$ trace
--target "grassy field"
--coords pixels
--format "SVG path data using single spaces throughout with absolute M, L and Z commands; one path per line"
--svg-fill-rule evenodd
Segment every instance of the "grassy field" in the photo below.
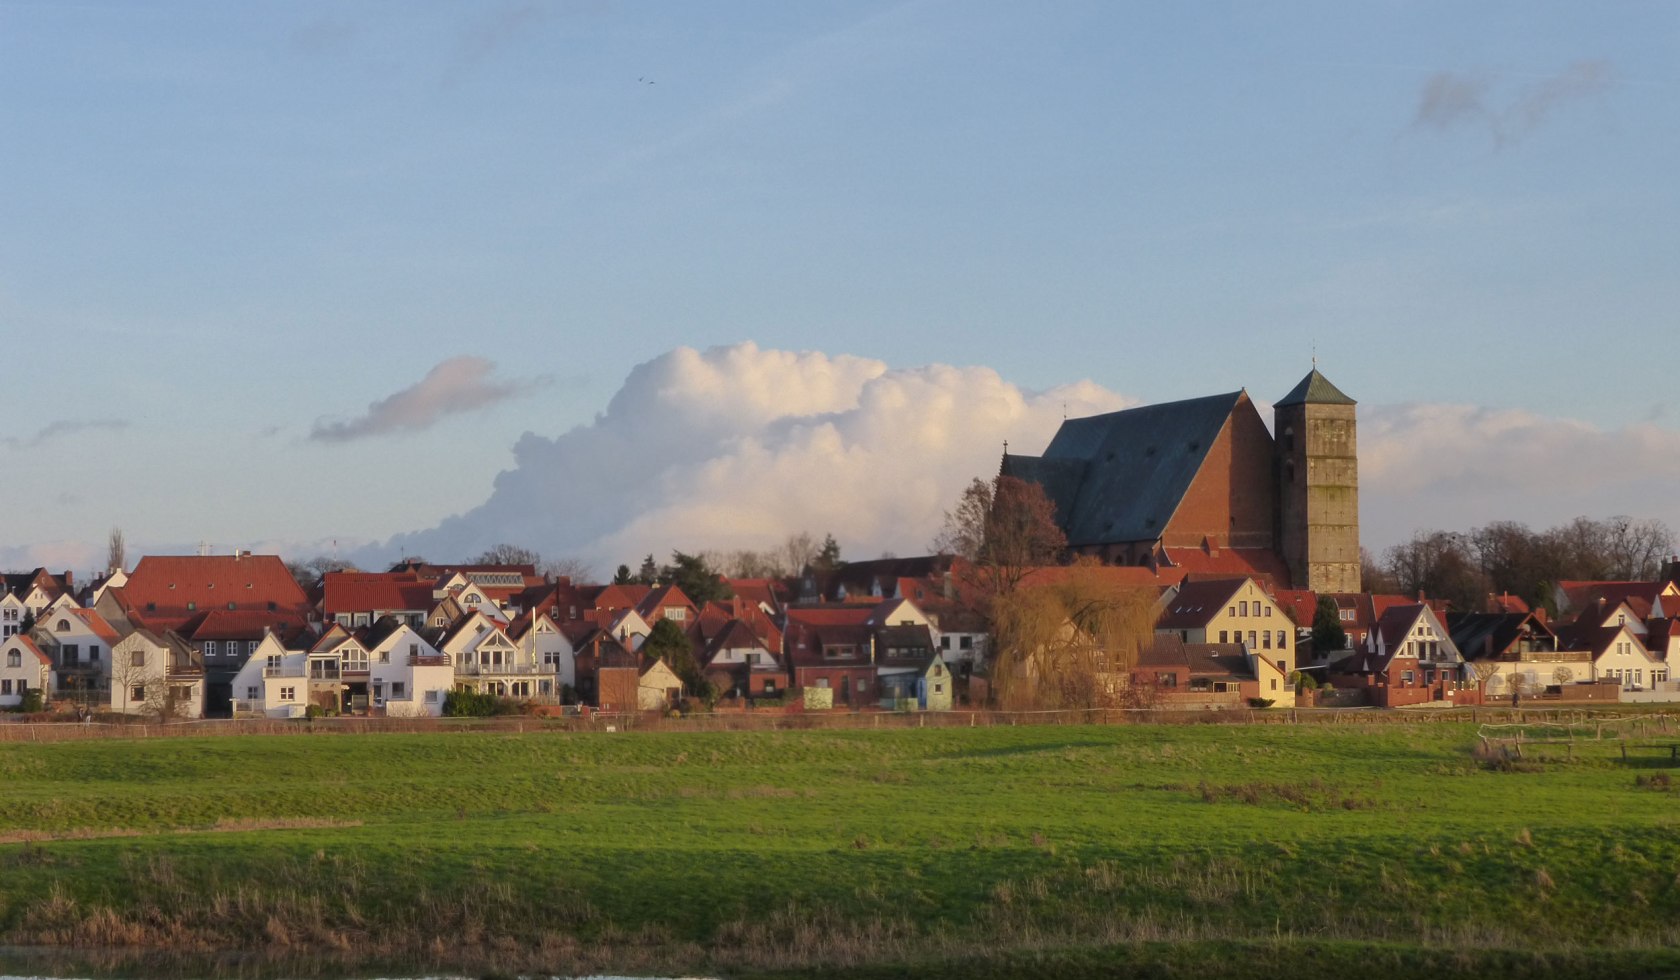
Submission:
M 371 735 L 201 738 L 0 745 L 0 944 L 103 951 L 117 963 L 135 950 L 262 953 L 228 972 L 355 970 L 372 964 L 507 970 L 709 971 L 734 976 L 1081 976 L 1085 974 L 1375 976 L 1457 971 L 1471 976 L 1680 974 L 1680 797 L 1666 787 L 1668 753 L 1637 749 L 1626 763 L 1610 742 L 1533 751 L 1515 768 L 1477 761 L 1471 726 L 1436 725 L 1027 727 L 866 732 Z

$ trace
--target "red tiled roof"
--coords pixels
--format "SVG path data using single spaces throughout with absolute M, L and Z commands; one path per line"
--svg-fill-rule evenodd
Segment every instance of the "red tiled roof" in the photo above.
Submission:
M 127 609 L 144 616 L 151 623 L 186 620 L 199 610 L 226 609 L 231 602 L 234 609 L 270 609 L 281 612 L 305 612 L 310 602 L 278 555 L 242 555 L 238 556 L 145 556 L 139 561 L 125 585 L 111 590 Z
M 330 618 L 340 613 L 384 611 L 405 611 L 428 612 L 435 606 L 432 582 L 422 580 L 412 573 L 328 572 L 322 579 L 323 592 L 322 603 L 324 615 Z
M 121 638 L 115 629 L 101 616 L 94 609 L 80 608 L 67 610 L 68 613 L 83 621 L 94 634 L 105 640 L 108 645 L 114 645 L 119 642 Z
M 1263 584 L 1287 587 L 1292 583 L 1287 566 L 1273 549 L 1253 548 L 1226 548 L 1210 551 L 1199 548 L 1175 548 L 1163 546 L 1159 551 L 1165 559 L 1161 567 L 1161 572 L 1174 576 L 1173 582 L 1187 575 L 1200 578 L 1217 576 L 1254 578 Z
M 304 617 L 298 613 L 281 613 L 262 610 L 234 610 L 216 609 L 205 612 L 179 627 L 179 633 L 194 641 L 238 639 L 260 639 L 266 629 L 282 633 L 296 629 L 304 624 Z

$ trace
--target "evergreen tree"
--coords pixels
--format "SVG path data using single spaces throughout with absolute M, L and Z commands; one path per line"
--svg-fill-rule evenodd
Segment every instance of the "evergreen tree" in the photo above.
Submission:
M 654 585 L 659 581 L 660 571 L 651 553 L 644 558 L 635 582 L 644 585 Z
M 620 564 L 612 580 L 612 584 L 617 585 L 624 585 L 633 584 L 637 581 L 626 564 Z
M 676 586 L 696 604 L 730 598 L 734 593 L 719 574 L 711 569 L 703 556 L 674 551 L 672 564 L 660 570 L 659 581 Z
M 1319 596 L 1312 625 L 1312 636 L 1314 655 L 1322 659 L 1327 652 L 1343 650 L 1347 644 L 1346 633 L 1340 621 L 1339 609 L 1335 601 L 1327 596 Z

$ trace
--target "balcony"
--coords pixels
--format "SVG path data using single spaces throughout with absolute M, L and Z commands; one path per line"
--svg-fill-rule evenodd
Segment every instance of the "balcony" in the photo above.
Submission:
M 463 663 L 456 666 L 455 670 L 458 675 L 479 677 L 494 676 L 553 676 L 558 672 L 554 666 L 537 664 L 489 664 Z

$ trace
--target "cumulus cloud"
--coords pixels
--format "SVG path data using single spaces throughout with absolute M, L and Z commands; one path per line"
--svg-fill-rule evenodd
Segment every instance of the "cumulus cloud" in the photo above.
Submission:
M 1046 444 L 1063 417 L 1114 410 L 1131 402 L 1088 381 L 1034 393 L 1013 385 L 988 368 L 939 365 L 896 370 L 877 360 L 821 353 L 765 350 L 748 343 L 699 351 L 684 347 L 638 365 L 596 420 L 553 438 L 528 433 L 515 445 L 516 466 L 500 474 L 487 502 L 430 530 L 394 538 L 382 552 L 458 559 L 502 540 L 520 542 L 552 557 L 571 556 L 608 568 L 652 552 L 769 546 L 794 531 L 833 532 L 851 556 L 871 557 L 886 549 L 908 554 L 925 548 L 963 486 L 974 476 L 995 473 L 1005 438 L 1031 453 Z
M 436 364 L 420 382 L 371 404 L 364 415 L 345 422 L 317 422 L 308 437 L 314 441 L 341 442 L 398 432 L 420 431 L 430 427 L 446 417 L 486 407 L 518 395 L 539 382 L 491 379 L 494 364 L 483 358 L 461 355 Z
M 12 448 L 35 449 L 64 437 L 90 431 L 112 431 L 127 429 L 129 424 L 126 420 L 111 418 L 96 419 L 64 419 L 52 421 L 31 436 L 0 438 L 0 442 Z
M 1680 530 L 1680 500 L 1672 490 L 1680 484 L 1680 433 L 1646 422 L 1608 430 L 1575 420 L 1547 417 L 1524 411 L 1452 404 L 1407 404 L 1360 409 L 1360 452 L 1363 536 L 1373 551 L 1402 540 L 1419 528 L 1465 529 L 1495 520 L 1512 519 L 1545 527 L 1582 515 L 1597 517 L 1622 514 L 1660 519 Z
M 1577 61 L 1556 74 L 1538 79 L 1508 97 L 1500 97 L 1489 78 L 1468 73 L 1440 72 L 1429 76 L 1421 91 L 1413 125 L 1417 127 L 1447 130 L 1466 125 L 1486 128 L 1497 147 L 1513 145 L 1536 129 L 1561 105 L 1606 91 L 1613 77 L 1609 61 L 1600 60 Z

